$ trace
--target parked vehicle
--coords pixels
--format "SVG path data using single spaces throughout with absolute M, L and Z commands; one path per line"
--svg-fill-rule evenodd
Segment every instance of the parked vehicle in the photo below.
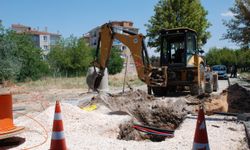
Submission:
M 227 69 L 225 65 L 216 65 L 212 67 L 212 71 L 218 74 L 218 78 L 221 79 L 227 79 L 228 77 L 227 73 Z

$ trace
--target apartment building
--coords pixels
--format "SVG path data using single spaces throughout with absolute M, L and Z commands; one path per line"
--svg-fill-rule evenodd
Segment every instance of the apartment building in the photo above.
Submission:
M 51 46 L 56 44 L 57 41 L 60 40 L 61 36 L 59 33 L 51 33 L 47 31 L 47 27 L 45 27 L 44 31 L 40 31 L 37 27 L 37 29 L 32 29 L 31 27 L 19 24 L 12 24 L 10 28 L 18 33 L 25 33 L 31 35 L 31 37 L 36 46 L 42 49 L 44 54 L 47 55 L 50 50 Z

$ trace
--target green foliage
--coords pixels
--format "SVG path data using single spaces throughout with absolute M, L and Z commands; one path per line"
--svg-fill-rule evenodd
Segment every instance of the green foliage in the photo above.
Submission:
M 233 42 L 239 45 L 244 49 L 249 49 L 250 47 L 250 5 L 250 0 L 235 0 L 235 4 L 234 5 L 230 10 L 234 15 L 234 17 L 228 21 L 223 20 L 225 21 L 223 23 L 227 28 L 227 33 L 223 35 L 223 39 L 229 39 Z
M 41 49 L 37 48 L 34 44 L 30 36 L 22 34 L 17 34 L 16 37 L 16 39 L 13 39 L 18 46 L 18 51 L 16 55 L 19 58 L 22 65 L 19 75 L 18 74 L 17 80 L 22 81 L 29 79 L 36 80 L 49 73 L 48 65 L 43 59 L 43 55 Z
M 230 66 L 234 64 L 238 64 L 236 65 L 241 68 L 245 71 L 249 69 L 250 63 L 250 51 L 248 50 L 235 50 L 227 48 L 220 48 L 222 49 L 216 48 L 211 48 L 207 54 L 206 53 L 206 58 L 207 64 L 212 65 L 210 66 L 215 65 L 222 64 L 228 66 Z
M 211 25 L 206 18 L 206 16 L 208 13 L 203 7 L 200 2 L 200 0 L 159 0 L 154 9 L 155 13 L 155 15 L 150 18 L 149 23 L 145 25 L 147 28 L 147 35 L 149 38 L 149 46 L 158 47 L 159 45 L 158 33 L 160 29 L 165 28 L 169 29 L 172 28 L 183 27 L 187 27 L 196 30 L 198 35 L 197 39 L 198 41 L 199 46 L 201 46 L 205 44 L 207 40 L 210 36 L 210 34 L 206 29 Z
M 212 47 L 206 55 L 206 58 L 207 64 L 211 65 L 215 65 L 222 64 L 227 66 L 235 64 L 237 64 L 237 58 L 235 54 L 235 51 L 231 49 L 229 49 L 225 47 L 221 49 L 219 49 L 215 47 L 213 49 Z
M 236 57 L 238 58 L 238 62 L 239 66 L 244 68 L 244 70 L 245 72 L 247 68 L 249 72 L 250 70 L 249 71 L 250 67 L 249 69 L 250 65 L 250 51 L 249 49 L 247 50 L 236 51 Z
M 111 50 L 110 58 L 109 61 L 108 66 L 108 70 L 109 74 L 112 74 L 113 75 L 122 71 L 123 67 L 124 60 L 121 57 L 121 52 L 118 48 L 114 47 Z
M 47 73 L 48 73 L 48 65 L 44 62 L 42 58 L 42 54 L 40 49 L 36 48 L 29 35 L 19 34 L 18 34 L 13 31 L 6 29 L 4 29 L 1 25 L 0 30 L 0 64 L 0 79 L 1 81 L 6 80 L 14 80 L 23 81 L 27 79 L 31 79 L 33 80 L 38 79 Z
M 19 72 L 21 67 L 20 62 L 18 58 L 15 54 L 16 54 L 18 48 L 15 42 L 10 39 L 12 39 L 11 35 L 12 35 L 11 31 L 7 30 L 5 30 L 3 26 L 0 23 L 0 83 L 4 81 L 5 80 L 14 80 L 17 76 Z
M 90 47 L 88 47 L 83 39 L 79 39 L 73 36 L 68 37 L 70 38 L 63 39 L 57 43 L 54 47 L 52 47 L 50 52 L 48 55 L 49 65 L 50 63 L 51 68 L 54 72 L 55 73 L 60 73 L 67 76 L 73 76 L 82 75 L 86 73 L 89 65 L 93 58 L 92 55 L 92 51 Z

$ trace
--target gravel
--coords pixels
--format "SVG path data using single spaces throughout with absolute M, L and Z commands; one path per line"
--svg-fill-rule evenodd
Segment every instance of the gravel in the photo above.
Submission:
M 120 149 L 125 150 L 133 150 L 137 149 L 142 150 L 148 149 L 153 150 L 169 149 L 173 150 L 184 149 L 191 149 L 192 147 L 196 122 L 196 116 L 189 115 L 175 132 L 175 137 L 161 142 L 141 141 L 132 141 L 118 140 L 117 137 L 119 133 L 119 125 L 132 119 L 127 115 L 109 115 L 110 110 L 106 107 L 102 105 L 98 105 L 98 109 L 91 112 L 87 112 L 75 106 L 65 103 L 61 103 L 64 126 L 64 130 L 67 146 L 71 150 L 83 149 L 106 150 L 116 150 Z M 231 118 L 226 118 L 223 116 L 218 116 L 215 115 L 211 116 L 206 116 L 207 120 L 206 120 L 210 149 L 230 150 L 241 149 L 243 150 L 248 149 L 247 146 L 245 130 L 243 124 L 236 121 L 232 121 Z M 37 145 L 45 140 L 45 132 L 33 121 L 23 116 L 15 119 L 15 125 L 22 125 L 26 127 L 26 131 L 19 136 L 26 139 L 24 143 L 12 149 L 19 149 L 28 148 Z M 48 139 L 46 143 L 34 149 L 40 150 L 49 149 L 54 110 L 54 106 L 51 106 L 41 113 L 33 117 L 44 125 L 48 133 Z

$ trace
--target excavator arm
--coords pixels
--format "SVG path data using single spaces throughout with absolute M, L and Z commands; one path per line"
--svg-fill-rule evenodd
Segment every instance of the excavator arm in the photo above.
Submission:
M 95 57 L 94 66 L 99 68 L 99 71 L 94 83 L 94 89 L 97 89 L 99 86 L 102 78 L 104 74 L 104 71 L 108 64 L 110 57 L 111 50 L 114 39 L 116 39 L 123 43 L 125 45 L 130 49 L 132 57 L 133 57 L 136 69 L 139 79 L 143 81 L 144 82 L 149 83 L 150 81 L 150 77 L 152 68 L 150 64 L 148 55 L 144 41 L 144 37 L 142 34 L 138 34 L 131 32 L 127 30 L 122 30 L 122 33 L 115 32 L 116 28 L 111 25 L 113 24 L 108 23 L 101 26 L 100 33 Z

